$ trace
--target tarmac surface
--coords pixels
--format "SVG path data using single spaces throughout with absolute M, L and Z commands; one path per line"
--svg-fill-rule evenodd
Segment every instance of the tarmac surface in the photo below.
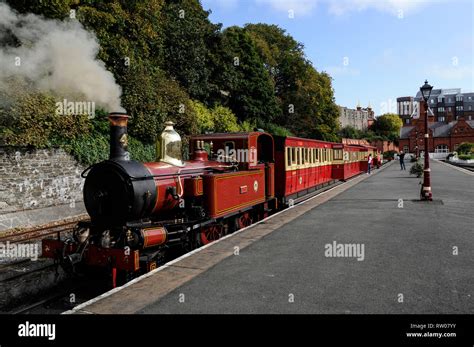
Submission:
M 311 202 L 296 207 L 278 216 L 189 256 L 144 279 L 78 308 L 74 313 L 250 313 L 312 313 L 317 314 L 376 313 L 474 313 L 474 307 L 474 175 L 440 162 L 431 161 L 432 186 L 434 202 L 419 202 L 420 179 L 408 174 L 410 166 L 407 162 L 407 171 L 401 171 L 396 162 L 369 176 L 364 174 L 349 183 L 349 187 L 338 187 Z M 334 245 L 345 248 L 346 253 L 337 253 L 330 257 L 329 251 Z M 360 252 L 351 254 L 349 250 Z

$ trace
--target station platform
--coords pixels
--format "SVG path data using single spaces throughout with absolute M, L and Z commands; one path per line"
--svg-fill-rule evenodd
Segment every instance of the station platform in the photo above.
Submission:
M 273 216 L 269 219 L 188 254 L 123 286 L 79 306 L 66 313 L 87 314 L 115 314 L 138 313 L 149 314 L 238 313 L 373 314 L 395 313 L 406 314 L 474 313 L 474 226 L 472 214 L 474 210 L 474 174 L 436 161 L 431 161 L 433 202 L 419 202 L 420 179 L 408 174 L 411 166 L 407 162 L 407 171 L 401 171 L 398 162 L 392 162 L 371 175 L 363 174 L 301 204 Z M 358 257 L 347 253 L 327 253 L 332 246 L 358 244 Z

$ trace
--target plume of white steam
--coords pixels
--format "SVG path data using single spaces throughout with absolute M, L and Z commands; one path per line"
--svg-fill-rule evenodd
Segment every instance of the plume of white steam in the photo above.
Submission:
M 0 3 L 0 42 L 13 34 L 21 45 L 0 45 L 0 92 L 8 92 L 11 87 L 9 81 L 20 80 L 34 90 L 51 92 L 55 95 L 63 97 L 75 97 L 79 96 L 86 99 L 81 101 L 95 102 L 97 106 L 110 111 L 124 111 L 120 105 L 121 87 L 116 84 L 113 74 L 107 70 L 104 63 L 96 58 L 99 50 L 99 44 L 94 34 L 86 30 L 77 20 L 73 19 L 62 21 L 46 19 L 40 16 L 32 14 L 19 14 L 14 11 L 5 3 Z

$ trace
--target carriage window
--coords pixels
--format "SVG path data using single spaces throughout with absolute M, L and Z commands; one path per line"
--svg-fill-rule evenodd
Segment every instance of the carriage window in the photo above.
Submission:
M 291 166 L 291 148 L 287 147 L 286 149 L 287 161 L 287 166 Z
M 342 150 L 335 150 L 334 153 L 334 160 L 342 160 Z
M 297 154 L 296 148 L 291 148 L 291 152 L 292 164 L 296 164 L 297 156 L 296 152 Z
M 297 157 L 297 165 L 301 165 L 301 149 L 299 148 L 296 149 Z
M 314 164 L 315 160 L 314 155 L 314 151 L 311 147 L 311 149 L 309 149 L 310 153 L 310 158 L 311 164 Z
M 309 153 L 308 148 L 306 148 L 304 149 L 305 157 L 305 162 L 306 164 L 309 163 Z

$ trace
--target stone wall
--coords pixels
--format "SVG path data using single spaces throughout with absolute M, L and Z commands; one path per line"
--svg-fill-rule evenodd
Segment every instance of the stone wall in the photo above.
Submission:
M 76 203 L 83 201 L 82 190 L 84 182 L 80 175 L 84 168 L 77 163 L 74 158 L 61 149 L 35 150 L 30 150 L 23 148 L 0 147 L 0 214 L 21 210 L 35 209 L 67 204 L 74 208 Z

